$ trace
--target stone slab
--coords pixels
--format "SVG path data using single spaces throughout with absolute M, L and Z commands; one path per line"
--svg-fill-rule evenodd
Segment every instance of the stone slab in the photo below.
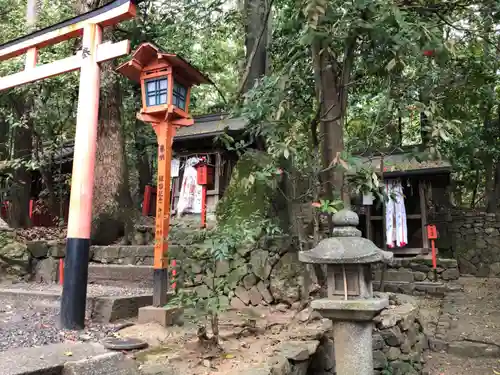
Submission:
M 93 302 L 92 320 L 103 323 L 112 322 L 121 319 L 129 318 L 137 316 L 140 308 L 150 305 L 153 300 L 152 294 L 148 295 L 127 296 L 121 297 L 114 296 L 96 297 Z
M 493 345 L 484 343 L 480 343 L 464 341 L 455 341 L 448 344 L 448 353 L 459 357 L 472 358 L 489 357 L 500 358 L 500 349 L 497 345 Z
M 182 318 L 183 313 L 183 309 L 176 307 L 164 307 L 146 306 L 139 309 L 138 320 L 138 324 L 147 324 L 145 323 L 155 322 L 165 327 L 180 323 Z
M 61 375 L 139 375 L 138 367 L 134 360 L 128 358 L 121 353 L 115 353 L 107 353 L 77 361 L 69 362 L 65 364 Z
M 30 299 L 42 299 L 50 301 L 55 301 L 59 300 L 61 296 L 60 292 L 56 292 L 50 291 L 50 292 L 31 290 L 25 290 L 16 288 L 14 289 L 0 288 L 0 297 L 13 297 L 21 299 L 25 298 Z
M 146 283 L 147 281 L 152 283 L 153 277 L 153 266 L 131 265 L 91 264 L 89 264 L 89 271 L 88 278 L 89 282 L 93 282 L 99 284 L 106 284 L 118 281 Z
M 373 299 L 353 300 L 345 300 L 323 299 L 313 300 L 311 303 L 311 307 L 320 313 L 323 317 L 334 320 L 371 321 L 377 313 L 388 306 L 390 301 L 386 298 L 371 298 Z
M 60 375 L 66 362 L 71 361 L 78 361 L 90 357 L 101 355 L 108 351 L 101 345 L 93 343 L 58 343 L 35 348 L 23 348 L 0 352 L 1 375 Z

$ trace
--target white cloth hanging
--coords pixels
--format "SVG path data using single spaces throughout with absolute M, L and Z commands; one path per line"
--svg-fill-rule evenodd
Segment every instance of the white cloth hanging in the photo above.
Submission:
M 407 224 L 406 211 L 404 201 L 404 197 L 403 188 L 400 180 L 388 180 L 385 184 L 385 188 L 388 199 L 386 203 L 386 214 L 385 218 L 386 226 L 386 242 L 389 248 L 406 246 L 408 242 L 407 235 Z
M 195 157 L 187 160 L 184 167 L 184 171 L 177 209 L 177 214 L 180 215 L 184 213 L 201 213 L 201 208 L 202 186 L 197 184 L 197 172 L 195 166 L 200 160 Z

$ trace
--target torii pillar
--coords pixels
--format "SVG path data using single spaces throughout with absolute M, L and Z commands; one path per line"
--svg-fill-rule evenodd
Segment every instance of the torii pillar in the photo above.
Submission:
M 129 53 L 130 47 L 129 41 L 102 43 L 102 29 L 136 16 L 136 4 L 141 0 L 115 0 L 100 8 L 0 45 L 0 62 L 26 53 L 26 61 L 24 71 L 0 78 L 0 91 L 71 71 L 80 70 L 79 96 L 72 177 L 65 264 L 65 274 L 61 305 L 61 322 L 64 329 L 80 329 L 84 328 L 88 271 L 95 157 L 98 117 L 100 78 L 100 63 Z M 37 65 L 38 49 L 56 44 L 62 41 L 83 35 L 83 49 L 73 56 L 41 65 Z

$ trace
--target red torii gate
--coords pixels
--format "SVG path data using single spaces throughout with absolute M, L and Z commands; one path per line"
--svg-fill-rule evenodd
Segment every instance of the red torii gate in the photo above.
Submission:
M 67 20 L 0 45 L 0 62 L 26 53 L 25 67 L 23 71 L 0 78 L 0 91 L 71 71 L 80 70 L 79 96 L 77 116 L 68 226 L 65 263 L 66 272 L 64 282 L 61 305 L 61 321 L 63 328 L 80 329 L 84 327 L 90 241 L 93 189 L 99 101 L 100 77 L 100 63 L 129 53 L 130 43 L 126 40 L 115 43 L 107 42 L 102 44 L 102 32 L 104 28 L 136 16 L 136 4 L 141 0 L 116 0 L 95 10 Z M 37 58 L 39 49 L 83 35 L 82 50 L 70 57 L 37 66 Z

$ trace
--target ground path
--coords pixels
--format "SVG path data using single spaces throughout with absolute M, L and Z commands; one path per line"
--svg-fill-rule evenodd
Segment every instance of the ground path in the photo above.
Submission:
M 470 278 L 466 277 L 458 280 L 464 290 L 450 293 L 442 300 L 422 300 L 421 315 L 428 334 L 430 338 L 430 344 L 433 351 L 429 353 L 426 368 L 430 375 L 493 375 L 500 372 L 500 279 Z

